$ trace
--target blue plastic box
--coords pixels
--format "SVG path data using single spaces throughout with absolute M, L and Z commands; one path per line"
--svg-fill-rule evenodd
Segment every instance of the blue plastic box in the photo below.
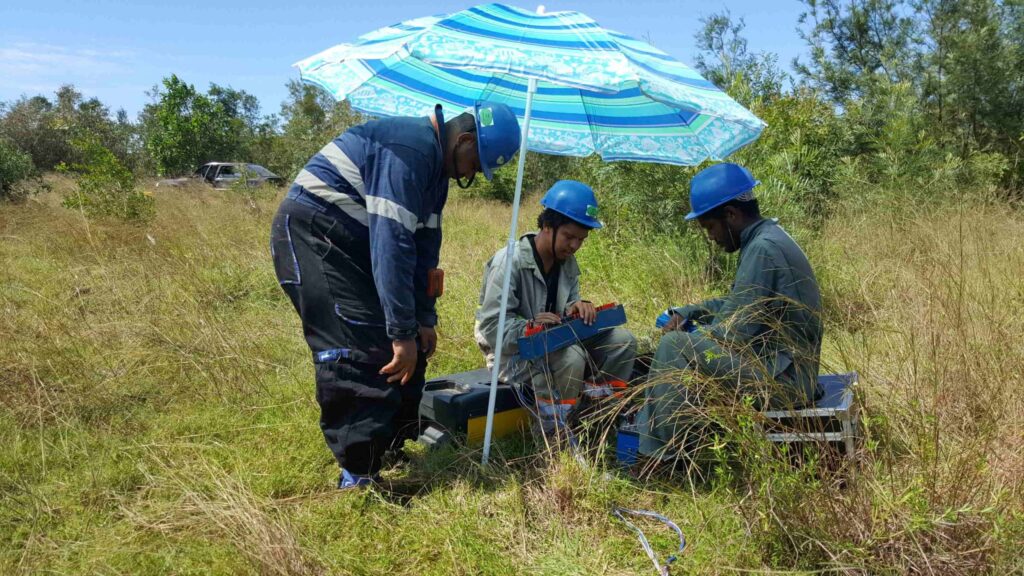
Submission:
M 616 457 L 617 461 L 620 466 L 629 466 L 633 465 L 637 462 L 639 443 L 639 437 L 638 432 L 620 429 L 617 433 L 616 446 Z

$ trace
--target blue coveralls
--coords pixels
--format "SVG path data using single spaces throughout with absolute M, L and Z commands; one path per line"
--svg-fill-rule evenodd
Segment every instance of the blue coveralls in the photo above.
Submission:
M 422 353 L 413 378 L 406 385 L 390 384 L 377 372 L 392 359 L 391 340 L 416 338 L 420 326 L 433 327 L 437 322 L 435 299 L 427 295 L 427 272 L 438 265 L 441 240 L 441 214 L 447 198 L 448 179 L 443 167 L 444 125 L 439 106 L 435 117 L 439 130 L 435 130 L 429 117 L 381 119 L 353 127 L 322 148 L 300 171 L 272 222 L 271 247 L 277 278 L 301 317 L 304 335 L 313 355 L 321 429 L 340 466 L 355 475 L 372 475 L 378 471 L 382 453 L 405 437 L 414 437 L 418 403 L 422 395 L 426 362 Z

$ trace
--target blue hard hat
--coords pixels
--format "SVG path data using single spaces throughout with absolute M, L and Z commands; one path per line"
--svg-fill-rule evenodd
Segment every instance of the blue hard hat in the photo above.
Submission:
M 739 165 L 731 163 L 720 163 L 708 167 L 698 173 L 691 179 L 690 188 L 690 197 L 691 211 L 684 219 L 689 220 L 697 218 L 715 208 L 740 197 L 749 192 L 760 183 L 752 175 L 750 171 Z
M 564 215 L 568 217 L 581 225 L 591 229 L 602 228 L 602 223 L 597 219 L 598 213 L 598 203 L 592 189 L 586 184 L 573 180 L 560 180 L 551 186 L 540 201 L 541 205 Z
M 475 104 L 474 108 L 480 164 L 486 180 L 492 180 L 493 170 L 509 162 L 520 148 L 521 138 L 521 132 L 517 118 L 510 108 L 506 104 L 482 101 Z

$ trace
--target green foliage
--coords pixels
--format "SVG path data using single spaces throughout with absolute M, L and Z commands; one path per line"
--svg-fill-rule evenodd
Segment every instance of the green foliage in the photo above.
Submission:
M 137 188 L 134 174 L 121 163 L 111 151 L 99 143 L 98 139 L 85 137 L 72 142 L 83 161 L 61 168 L 75 176 L 77 189 L 65 195 L 63 203 L 66 208 L 80 210 L 90 217 L 113 217 L 128 221 L 149 221 L 155 216 L 155 206 L 153 198 Z
M 746 24 L 743 18 L 733 21 L 729 11 L 701 18 L 704 27 L 695 36 L 698 54 L 694 63 L 696 68 L 705 78 L 724 90 L 739 102 L 748 106 L 756 100 L 771 100 L 781 95 L 788 76 L 778 68 L 776 55 L 769 53 L 750 54 L 746 38 L 742 34 Z
M 808 0 L 801 24 L 811 57 L 794 63 L 800 83 L 794 86 L 772 53 L 755 51 L 744 37 L 745 21 L 726 12 L 707 16 L 696 38 L 696 69 L 768 122 L 762 138 L 730 158 L 747 164 L 764 183 L 760 192 L 776 216 L 805 219 L 820 228 L 837 201 L 890 195 L 896 190 L 908 190 L 918 198 L 933 199 L 947 196 L 955 184 L 990 191 L 997 187 L 1018 194 L 1024 182 L 1024 41 L 1024 7 L 1018 2 L 991 0 Z M 278 114 L 263 116 L 256 98 L 242 90 L 211 84 L 206 94 L 172 74 L 151 92 L 154 99 L 133 123 L 122 110 L 113 115 L 98 99 L 86 99 L 71 86 L 64 86 L 51 98 L 35 96 L 0 106 L 0 133 L 29 155 L 39 171 L 82 161 L 71 142 L 84 136 L 94 137 L 135 173 L 183 174 L 210 160 L 257 162 L 290 179 L 321 146 L 364 118 L 320 88 L 297 81 L 288 83 L 289 95 Z M 524 194 L 539 194 L 558 178 L 576 178 L 598 187 L 608 220 L 644 231 L 675 233 L 684 228 L 674 216 L 687 209 L 688 181 L 694 170 L 657 166 L 608 165 L 595 158 L 575 159 L 530 154 L 524 175 Z M 509 201 L 513 197 L 516 167 L 511 166 L 498 171 L 492 182 L 479 179 L 465 195 Z
M 849 161 L 861 170 L 879 161 L 885 168 L 914 172 L 912 179 L 934 167 L 939 173 L 956 164 L 968 163 L 976 153 L 998 153 L 1008 160 L 999 182 L 1018 193 L 1024 181 L 1024 114 L 1024 91 L 1019 90 L 1024 80 L 1024 7 L 1020 3 L 995 0 L 858 0 L 852 3 L 835 0 L 805 0 L 809 8 L 801 20 L 806 26 L 803 32 L 811 49 L 811 61 L 795 64 L 800 75 L 847 112 L 853 130 L 864 132 L 851 156 L 867 153 L 877 158 L 850 157 Z M 889 122 L 898 123 L 899 142 L 882 133 Z M 857 117 L 857 108 L 868 112 Z M 872 112 L 888 112 L 886 117 Z
M 14 187 L 18 182 L 26 179 L 34 173 L 34 169 L 31 157 L 26 153 L 20 150 L 9 140 L 0 135 L 0 200 L 12 199 L 16 196 Z
M 836 166 L 849 151 L 850 143 L 849 128 L 833 107 L 821 100 L 814 91 L 797 89 L 768 103 L 758 100 L 751 109 L 768 124 L 757 143 L 740 150 L 731 160 L 747 165 L 761 182 L 757 192 L 764 213 L 790 221 L 797 220 L 811 227 L 819 227 L 825 223 L 839 195 L 836 185 Z
M 661 164 L 626 162 L 607 163 L 595 156 L 572 162 L 572 178 L 592 184 L 601 204 L 601 219 L 613 226 L 626 228 L 637 234 L 673 234 L 681 232 L 695 232 L 693 228 L 685 225 L 683 217 L 689 209 L 689 180 L 697 169 Z
M 927 110 L 951 146 L 964 157 L 975 151 L 997 151 L 1015 160 L 1016 170 L 1006 172 L 1007 183 L 1018 189 L 1024 182 L 1024 171 L 1019 166 L 1021 155 L 1021 137 L 1024 133 L 1024 92 L 1020 88 L 1024 78 L 1024 7 L 1019 2 L 930 0 L 922 3 L 927 20 L 925 27 L 935 47 L 927 55 L 927 73 L 922 92 Z
M 293 80 L 287 84 L 289 97 L 281 106 L 281 118 L 284 122 L 279 130 L 267 135 L 261 142 L 258 154 L 254 155 L 253 161 L 264 165 L 284 178 L 293 178 L 311 157 L 328 142 L 335 138 L 348 128 L 365 120 L 362 116 L 352 110 L 347 102 L 336 102 L 331 95 L 318 87 Z
M 795 61 L 796 70 L 816 87 L 822 89 L 837 103 L 868 94 L 875 83 L 881 81 L 896 83 L 912 80 L 919 71 L 920 61 L 914 36 L 918 31 L 918 23 L 912 16 L 912 8 L 906 0 L 804 0 L 808 10 L 800 17 L 800 23 L 808 26 L 800 32 L 809 45 L 811 54 L 810 63 Z
M 70 159 L 71 148 L 63 131 L 59 129 L 53 104 L 42 95 L 29 98 L 24 97 L 10 105 L 0 124 L 0 132 L 19 148 L 30 155 L 35 166 L 41 170 L 50 170 L 62 162 Z
M 848 125 L 853 129 L 854 149 L 859 152 L 857 162 L 868 183 L 875 189 L 904 189 L 921 199 L 941 191 L 936 188 L 955 184 L 955 179 L 946 160 L 947 155 L 933 134 L 929 133 L 927 119 L 917 105 L 917 100 L 908 83 L 892 84 L 880 83 L 873 88 L 873 99 L 851 102 L 847 110 Z
M 147 106 L 142 113 L 146 148 L 153 159 L 157 173 L 161 175 L 186 174 L 207 161 L 247 160 L 250 144 L 266 127 L 260 118 L 258 101 L 253 96 L 241 91 L 212 84 L 207 94 L 201 93 L 175 75 L 163 79 L 162 87 L 156 87 L 152 93 L 156 102 Z
M 36 168 L 43 171 L 51 170 L 62 163 L 72 163 L 80 160 L 72 143 L 74 139 L 87 136 L 96 138 L 106 147 L 113 151 L 120 161 L 134 168 L 142 163 L 135 128 L 128 120 L 127 115 L 123 110 L 118 111 L 115 119 L 110 118 L 109 109 L 96 98 L 86 100 L 72 85 L 64 85 L 56 92 L 54 101 L 40 95 L 29 98 L 24 97 L 7 106 L 5 114 L 0 114 L 0 136 L 6 136 L 21 150 L 29 154 Z M 4 107 L 0 105 L 0 112 L 5 112 Z

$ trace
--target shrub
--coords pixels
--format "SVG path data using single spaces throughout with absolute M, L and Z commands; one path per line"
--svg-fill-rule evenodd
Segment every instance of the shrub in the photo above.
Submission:
M 820 228 L 832 213 L 837 196 L 836 184 L 836 166 L 850 147 L 848 129 L 833 108 L 812 91 L 799 89 L 768 103 L 756 102 L 751 109 L 768 124 L 758 141 L 742 149 L 728 160 L 747 166 L 761 183 L 757 191 L 764 213 L 778 217 L 786 224 L 799 219 L 811 228 Z
M 29 177 L 34 173 L 34 167 L 30 156 L 19 149 L 11 142 L 4 138 L 0 138 L 0 199 L 15 199 L 17 195 L 14 188 L 16 183 Z
M 155 214 L 154 199 L 137 188 L 134 174 L 120 162 L 113 153 L 94 138 L 87 137 L 73 142 L 83 158 L 81 163 L 61 167 L 62 171 L 74 174 L 78 188 L 64 197 L 63 205 L 68 208 L 81 210 L 88 216 L 110 216 L 129 221 L 147 221 L 152 219 Z

